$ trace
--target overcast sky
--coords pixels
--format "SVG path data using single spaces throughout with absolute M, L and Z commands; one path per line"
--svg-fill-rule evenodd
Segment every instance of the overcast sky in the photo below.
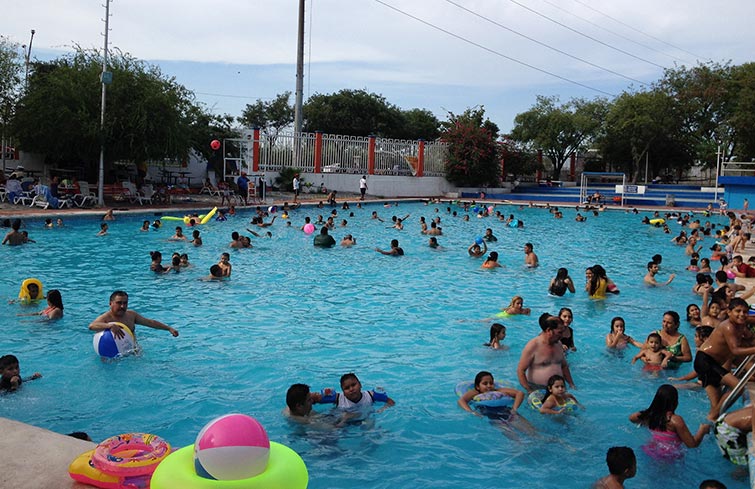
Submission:
M 305 19 L 305 64 L 304 97 L 348 88 L 375 92 L 404 109 L 421 108 L 430 110 L 443 121 L 449 111 L 457 113 L 482 104 L 488 116 L 505 131 L 511 129 L 515 115 L 531 107 L 537 95 L 558 96 L 563 102 L 572 97 L 608 96 L 658 80 L 664 68 L 710 60 L 739 64 L 752 61 L 755 45 L 751 24 L 755 16 L 755 1 L 648 0 L 307 0 Z M 295 88 L 296 35 L 298 0 L 239 1 L 217 0 L 116 0 L 111 3 L 110 46 L 160 66 L 163 72 L 193 91 L 211 111 L 239 116 L 245 105 Z M 51 59 L 76 46 L 103 48 L 104 0 L 6 0 L 2 2 L 3 35 L 20 44 L 28 45 L 31 29 L 35 29 L 31 59 Z

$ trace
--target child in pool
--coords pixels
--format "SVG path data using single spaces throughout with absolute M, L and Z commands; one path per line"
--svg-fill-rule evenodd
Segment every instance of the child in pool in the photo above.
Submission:
M 13 355 L 5 355 L 0 358 L 0 391 L 15 391 L 21 386 L 22 382 L 34 380 L 42 377 L 41 373 L 37 372 L 32 375 L 32 376 L 22 379 L 20 375 L 20 370 L 18 358 Z
M 457 402 L 461 408 L 478 416 L 485 416 L 491 419 L 506 421 L 516 413 L 524 398 L 524 393 L 516 389 L 501 387 L 496 387 L 493 376 L 490 372 L 482 371 L 475 376 L 474 383 L 474 388 L 469 390 L 460 397 Z M 514 399 L 511 407 L 505 406 L 499 406 L 477 405 L 474 411 L 469 404 L 474 398 L 479 395 L 493 392 L 500 393 L 500 397 L 508 396 Z
M 202 245 L 203 244 L 202 239 L 200 236 L 200 231 L 195 229 L 192 233 L 192 237 L 193 239 L 189 242 L 192 244 L 197 247 Z
M 339 409 L 348 410 L 359 409 L 364 407 L 371 406 L 376 402 L 384 402 L 385 406 L 378 411 L 395 405 L 395 401 L 382 392 L 370 391 L 362 393 L 362 384 L 354 373 L 348 373 L 341 376 L 340 383 L 342 393 L 334 393 L 331 389 L 327 389 L 319 402 L 335 404 Z
M 108 224 L 104 222 L 100 224 L 101 229 L 100 230 L 97 234 L 96 236 L 103 236 L 107 234 L 108 228 Z
M 576 351 L 577 349 L 574 343 L 574 332 L 570 325 L 573 323 L 573 313 L 571 309 L 564 307 L 559 310 L 559 317 L 562 321 L 564 325 L 564 329 L 560 341 L 565 352 L 572 351 Z
M 607 450 L 606 461 L 610 474 L 600 479 L 593 485 L 593 489 L 620 489 L 624 488 L 624 481 L 635 476 L 637 467 L 636 457 L 632 449 L 628 447 L 612 447 Z
M 554 375 L 549 378 L 546 389 L 546 393 L 539 411 L 543 414 L 563 414 L 567 408 L 567 404 L 571 401 L 578 406 L 581 406 L 574 396 L 566 391 L 566 386 L 564 377 L 558 375 Z
M 506 335 L 506 327 L 499 323 L 493 323 L 490 328 L 490 339 L 488 343 L 484 343 L 484 346 L 487 346 L 493 349 L 506 349 L 509 348 L 500 343 L 505 339 Z
M 47 307 L 39 312 L 27 314 L 20 314 L 17 316 L 43 316 L 43 319 L 54 320 L 62 318 L 64 307 L 62 301 L 62 296 L 59 290 L 53 289 L 48 292 L 47 298 Z
M 625 320 L 621 317 L 614 317 L 611 321 L 611 330 L 606 336 L 606 347 L 612 349 L 624 349 L 629 343 L 639 348 L 644 348 L 643 344 L 633 339 L 632 337 L 625 334 Z
M 657 371 L 661 369 L 667 368 L 669 359 L 673 357 L 672 353 L 663 347 L 661 336 L 657 333 L 650 333 L 647 338 L 645 347 L 631 360 L 632 365 L 639 359 L 643 361 L 645 365 L 645 370 L 652 371 Z
M 502 311 L 510 315 L 529 315 L 531 311 L 530 308 L 523 308 L 523 298 L 520 296 L 514 296 L 509 305 Z
M 217 264 L 220 268 L 223 277 L 231 277 L 232 267 L 230 263 L 230 257 L 229 253 L 222 253 L 219 263 Z
M 686 319 L 690 326 L 694 327 L 698 327 L 702 325 L 701 310 L 696 304 L 692 303 L 687 306 L 686 311 Z
M 156 273 L 160 274 L 169 272 L 171 268 L 169 267 L 163 267 L 161 263 L 162 259 L 162 255 L 160 251 L 151 251 L 150 254 L 152 261 L 150 266 L 150 270 Z
M 653 439 L 647 444 L 643 446 L 643 450 L 650 456 L 657 459 L 671 459 L 681 457 L 681 446 L 684 445 L 690 448 L 694 448 L 700 445 L 704 437 L 709 432 L 710 424 L 701 423 L 696 434 L 692 435 L 683 418 L 675 413 L 678 403 L 678 390 L 670 384 L 664 384 L 659 387 L 648 409 L 633 413 L 629 417 L 630 422 L 649 427 Z
M 141 231 L 149 231 L 150 229 L 150 224 L 149 220 L 145 220 L 144 222 L 143 220 L 143 224 L 140 230 Z

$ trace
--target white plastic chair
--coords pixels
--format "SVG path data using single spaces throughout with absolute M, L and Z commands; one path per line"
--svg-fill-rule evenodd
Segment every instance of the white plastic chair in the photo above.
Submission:
M 73 202 L 80 208 L 84 207 L 88 205 L 94 205 L 97 201 L 97 197 L 94 193 L 90 191 L 89 183 L 85 181 L 78 182 L 79 186 L 80 192 L 72 197 Z

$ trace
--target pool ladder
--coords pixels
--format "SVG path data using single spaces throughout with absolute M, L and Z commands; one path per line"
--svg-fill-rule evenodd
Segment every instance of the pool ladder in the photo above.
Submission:
M 755 373 L 755 363 L 754 361 L 751 367 L 747 370 L 738 383 L 732 391 L 723 402 L 721 406 L 720 413 L 725 413 L 741 395 L 749 380 Z M 746 365 L 755 359 L 755 355 L 748 355 L 740 364 L 734 372 L 734 375 L 738 377 L 740 373 L 744 370 Z

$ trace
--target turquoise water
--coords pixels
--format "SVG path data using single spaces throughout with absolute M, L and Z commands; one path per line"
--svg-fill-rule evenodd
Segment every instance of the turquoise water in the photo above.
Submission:
M 745 487 L 745 478 L 720 456 L 711 437 L 680 462 L 667 466 L 648 459 L 640 449 L 649 434 L 626 421 L 629 413 L 647 407 L 662 379 L 649 378 L 630 362 L 634 349 L 621 356 L 606 353 L 603 344 L 612 316 L 624 316 L 628 334 L 640 339 L 660 326 L 663 311 L 673 308 L 683 316 L 687 303 L 698 302 L 691 290 L 695 275 L 684 270 L 688 261 L 682 249 L 668 241 L 680 228 L 672 222 L 672 235 L 640 224 L 641 216 L 612 211 L 576 224 L 572 208 L 558 221 L 544 210 L 499 206 L 500 211 L 524 219 L 525 229 L 511 229 L 492 219 L 454 219 L 442 205 L 402 204 L 398 207 L 368 206 L 338 213 L 350 225 L 333 233 L 338 241 L 347 231 L 358 239 L 354 249 L 317 250 L 299 229 L 305 216 L 329 215 L 330 209 L 302 209 L 292 213 L 292 228 L 279 218 L 271 229 L 274 238 L 254 238 L 252 250 L 229 250 L 230 234 L 248 227 L 249 213 L 201 227 L 204 247 L 168 241 L 176 223 L 167 222 L 161 231 L 139 232 L 141 221 L 154 215 L 118 216 L 106 237 L 95 237 L 100 222 L 94 218 L 67 218 L 64 228 L 44 230 L 41 220 L 29 220 L 27 228 L 38 243 L 18 248 L 0 247 L 0 257 L 10 266 L 0 279 L 0 296 L 13 299 L 23 278 L 37 277 L 49 288 L 62 290 L 66 318 L 52 324 L 14 316 L 34 309 L 3 303 L 0 321 L 0 352 L 12 352 L 21 359 L 22 375 L 40 371 L 45 376 L 12 395 L 0 396 L 0 415 L 61 432 L 85 430 L 97 441 L 121 432 L 144 431 L 160 435 L 176 446 L 191 444 L 204 423 L 219 415 L 239 411 L 259 418 L 272 439 L 298 450 L 309 468 L 311 488 L 366 487 L 585 487 L 607 472 L 604 454 L 609 446 L 628 445 L 638 454 L 638 474 L 631 487 L 657 487 L 660 478 L 680 487 L 694 487 L 704 478 L 718 478 L 730 487 Z M 463 412 L 456 404 L 455 385 L 482 370 L 492 370 L 497 380 L 516 384 L 516 365 L 523 345 L 540 331 L 536 319 L 543 312 L 557 313 L 560 307 L 572 307 L 577 351 L 568 358 L 585 412 L 565 419 L 547 418 L 525 408 L 521 412 L 538 430 L 538 436 L 509 439 L 487 421 Z M 366 389 L 382 385 L 397 404 L 363 424 L 330 431 L 289 424 L 281 415 L 288 385 L 301 381 L 317 389 L 337 386 L 341 373 L 356 372 Z M 180 329 L 180 338 L 141 326 L 136 331 L 145 354 L 105 364 L 93 352 L 88 323 L 107 309 L 109 294 L 118 288 L 130 292 L 130 308 Z M 490 322 L 484 320 L 508 304 L 513 295 L 522 295 L 533 316 L 506 319 L 508 352 L 485 349 Z M 590 301 L 582 290 L 585 266 L 601 263 L 623 292 L 604 301 Z M 489 226 L 500 239 L 489 248 L 499 252 L 504 269 L 480 270 L 481 261 L 467 257 L 466 247 Z M 187 252 L 194 267 L 177 274 L 156 276 L 149 271 L 149 250 L 162 250 L 166 264 L 172 251 Z M 704 392 L 680 391 L 679 411 L 694 431 L 708 409 Z M 678 273 L 671 287 L 652 290 L 641 285 L 647 261 L 656 252 L 664 256 L 661 278 Z M 577 285 L 578 293 L 562 298 L 547 296 L 547 285 L 558 267 L 568 267 Z M 418 217 L 441 217 L 444 235 L 438 238 L 445 251 L 431 251 L 419 231 Z M 200 282 L 222 251 L 230 251 L 234 277 L 226 282 Z M 368 217 L 374 209 L 384 218 L 412 213 L 401 232 Z M 542 266 L 534 270 L 524 268 L 522 246 L 532 241 Z M 375 253 L 374 247 L 388 248 L 390 239 L 398 238 L 407 255 L 397 259 Z M 692 329 L 683 323 L 682 329 L 692 341 Z

